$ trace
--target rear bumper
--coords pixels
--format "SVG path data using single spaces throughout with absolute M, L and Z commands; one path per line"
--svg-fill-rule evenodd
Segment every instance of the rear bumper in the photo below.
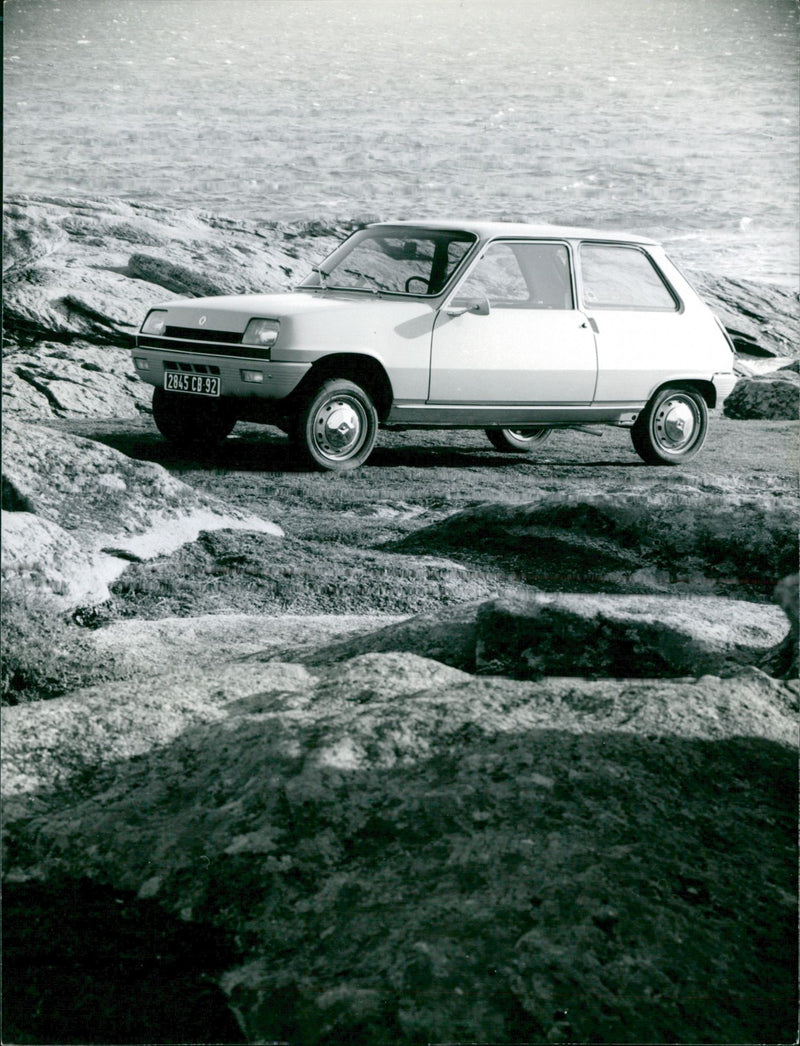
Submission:
M 712 381 L 716 391 L 716 406 L 721 406 L 724 400 L 730 395 L 738 380 L 737 375 L 732 372 L 719 372 L 712 376 Z

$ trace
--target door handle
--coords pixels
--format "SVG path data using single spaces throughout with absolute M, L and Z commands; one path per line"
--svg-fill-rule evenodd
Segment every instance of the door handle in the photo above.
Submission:
M 469 313 L 484 316 L 490 314 L 490 304 L 488 298 L 480 298 L 466 302 L 462 305 L 451 305 L 444 309 L 445 314 L 452 317 L 457 317 Z
M 581 329 L 585 329 L 590 327 L 595 333 L 599 333 L 599 329 L 597 324 L 595 320 L 591 317 L 585 320 L 581 325 Z

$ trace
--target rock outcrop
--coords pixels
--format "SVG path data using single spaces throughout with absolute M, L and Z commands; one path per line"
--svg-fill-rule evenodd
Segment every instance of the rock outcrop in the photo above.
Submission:
M 567 675 L 633 678 L 729 674 L 737 665 L 757 663 L 783 642 L 788 622 L 766 608 L 744 602 L 707 598 L 591 596 L 577 594 L 498 599 L 480 607 L 476 622 L 476 670 L 520 678 Z
M 64 608 L 108 599 L 108 585 L 133 560 L 148 558 L 195 539 L 201 530 L 232 528 L 256 531 L 279 538 L 283 532 L 275 525 L 232 508 L 173 479 L 162 466 L 130 459 L 103 444 L 8 418 L 3 427 L 3 513 L 2 576 L 4 585 L 45 593 Z
M 308 663 L 336 661 L 372 652 L 406 651 L 430 657 L 468 672 L 536 680 L 544 676 L 616 677 L 637 679 L 728 674 L 745 665 L 763 664 L 783 648 L 791 623 L 778 608 L 740 600 L 697 596 L 554 594 L 541 593 L 486 600 L 409 618 L 357 637 L 339 640 L 307 655 Z
M 5 416 L 44 420 L 50 417 L 95 417 L 136 418 L 151 410 L 152 388 L 137 378 L 132 368 L 129 351 L 112 345 L 97 345 L 79 339 L 68 345 L 53 341 L 43 341 L 29 347 L 13 349 L 4 359 L 2 408 Z
M 693 285 L 722 321 L 731 337 L 738 352 L 747 356 L 764 357 L 797 356 L 800 351 L 798 336 L 798 318 L 800 314 L 800 296 L 797 291 L 776 285 L 716 276 L 707 273 L 693 272 L 690 277 Z
M 800 415 L 800 375 L 796 370 L 784 367 L 765 374 L 754 375 L 740 378 L 730 395 L 726 399 L 723 407 L 725 416 L 736 419 L 752 419 L 797 420 Z
M 315 252 L 322 254 L 347 231 L 338 225 L 316 227 L 301 223 L 292 229 L 280 223 L 239 221 L 193 211 L 175 211 L 113 199 L 81 200 L 39 196 L 11 196 L 5 206 L 4 269 L 6 330 L 15 341 L 56 339 L 67 343 L 79 338 L 100 344 L 127 345 L 150 306 L 176 296 L 256 292 L 283 289 L 307 275 Z M 310 254 L 308 263 L 300 256 Z
M 305 615 L 283 614 L 279 615 L 220 613 L 180 618 L 172 617 L 149 620 L 138 618 L 117 621 L 86 633 L 86 642 L 98 661 L 115 663 L 124 675 L 128 670 L 137 675 L 159 676 L 179 663 L 204 671 L 230 661 L 258 664 L 274 661 L 300 663 L 305 658 L 316 664 L 318 648 L 344 643 L 407 620 L 396 615 L 309 614 Z
M 478 678 L 410 654 L 372 654 L 324 670 L 279 664 L 230 665 L 160 681 L 157 691 L 125 684 L 7 710 L 4 734 L 8 885 L 67 876 L 137 893 L 190 924 L 228 930 L 238 949 L 219 978 L 248 1040 L 409 1044 L 424 1041 L 560 1041 L 559 1034 L 578 1041 L 785 1041 L 795 1024 L 791 970 L 797 857 L 789 845 L 797 809 L 794 693 L 754 669 L 727 680 L 639 682 Z
M 782 642 L 765 656 L 761 665 L 774 676 L 795 679 L 800 676 L 800 575 L 794 574 L 782 579 L 776 586 L 772 598 L 783 610 L 790 623 L 789 633 Z
M 792 586 L 790 579 L 781 583 L 778 606 L 714 597 L 569 594 L 526 594 L 468 603 L 390 623 L 376 630 L 332 642 L 305 655 L 308 664 L 342 661 L 362 654 L 378 652 L 415 652 L 469 672 L 532 679 L 548 676 L 651 678 L 731 674 L 746 665 L 773 665 L 776 675 L 792 675 L 786 652 L 796 632 L 796 613 L 785 601 L 784 591 Z

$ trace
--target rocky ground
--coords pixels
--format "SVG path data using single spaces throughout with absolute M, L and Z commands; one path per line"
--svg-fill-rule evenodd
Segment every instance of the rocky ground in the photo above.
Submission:
M 224 446 L 200 458 L 179 454 L 159 439 L 123 348 L 146 306 L 170 294 L 283 287 L 342 230 L 315 225 L 255 225 L 105 201 L 38 200 L 12 200 L 9 210 L 3 465 L 5 1041 L 34 1043 L 286 1042 L 299 1044 L 465 1042 L 793 1042 L 796 1033 L 797 587 L 797 545 L 796 423 L 781 413 L 797 394 L 793 333 L 797 301 L 781 290 L 702 278 L 743 349 L 754 406 L 716 413 L 702 456 L 681 470 L 644 467 L 623 432 L 557 434 L 535 461 L 495 452 L 481 434 L 384 434 L 368 466 L 346 477 L 303 472 L 278 431 L 240 425 Z

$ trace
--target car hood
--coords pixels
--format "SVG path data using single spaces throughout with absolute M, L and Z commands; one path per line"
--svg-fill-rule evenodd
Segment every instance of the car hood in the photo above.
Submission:
M 298 293 L 294 292 L 258 295 L 237 295 L 175 300 L 156 306 L 168 312 L 167 323 L 173 326 L 235 332 L 242 332 L 251 318 L 280 319 L 320 316 L 325 313 L 349 311 L 363 315 L 376 309 L 383 311 L 388 307 L 411 306 L 415 312 L 434 307 L 414 299 L 385 299 L 370 295 L 323 293 Z

